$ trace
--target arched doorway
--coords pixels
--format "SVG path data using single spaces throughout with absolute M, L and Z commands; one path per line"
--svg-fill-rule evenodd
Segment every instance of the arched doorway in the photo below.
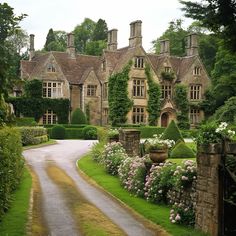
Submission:
M 161 127 L 167 127 L 168 126 L 169 116 L 167 112 L 166 112 L 162 114 L 161 117 Z

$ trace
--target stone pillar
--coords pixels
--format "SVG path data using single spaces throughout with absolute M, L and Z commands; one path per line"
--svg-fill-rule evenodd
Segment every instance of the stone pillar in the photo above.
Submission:
M 29 61 L 31 61 L 35 55 L 34 42 L 34 36 L 35 38 L 34 34 L 30 34 L 30 42 L 29 57 Z
M 119 132 L 119 140 L 129 156 L 140 156 L 140 132 L 139 130 L 131 129 L 120 129 Z
M 196 191 L 197 195 L 196 210 L 196 214 L 195 227 L 203 231 L 208 233 L 212 236 L 219 236 L 219 201 L 220 197 L 219 190 L 220 186 L 219 173 L 219 165 L 221 162 L 221 150 L 220 145 L 209 145 L 208 148 L 203 149 L 199 148 L 197 156 L 197 182 Z

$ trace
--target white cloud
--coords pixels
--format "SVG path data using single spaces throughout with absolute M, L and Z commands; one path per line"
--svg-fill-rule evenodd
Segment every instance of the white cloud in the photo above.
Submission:
M 146 50 L 151 49 L 151 41 L 160 36 L 167 29 L 169 21 L 182 17 L 183 19 L 183 13 L 180 9 L 181 5 L 178 0 L 167 0 L 163 1 L 153 0 L 146 1 L 132 0 L 123 1 L 101 0 L 100 1 L 94 0 L 49 0 L 5 0 L 13 8 L 16 15 L 23 13 L 28 15 L 20 25 L 30 34 L 35 34 L 35 49 L 41 49 L 45 42 L 48 31 L 51 27 L 55 30 L 62 30 L 69 32 L 73 30 L 75 26 L 82 23 L 85 17 L 89 18 L 96 21 L 100 18 L 106 21 L 109 29 L 115 28 L 118 29 L 118 47 L 123 47 L 128 45 L 129 31 L 129 23 L 135 20 L 142 20 L 142 27 L 143 45 Z M 190 25 L 191 20 L 185 18 L 185 24 Z

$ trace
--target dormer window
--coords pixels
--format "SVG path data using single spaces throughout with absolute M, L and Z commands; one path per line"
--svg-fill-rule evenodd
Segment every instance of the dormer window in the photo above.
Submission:
M 201 73 L 201 68 L 199 67 L 194 67 L 193 74 L 194 75 L 200 75 Z
M 47 72 L 56 72 L 55 66 L 53 64 L 49 63 L 47 66 Z
M 166 66 L 164 69 L 165 72 L 170 73 L 171 71 L 171 67 Z
M 134 67 L 137 68 L 144 68 L 144 57 L 135 57 Z

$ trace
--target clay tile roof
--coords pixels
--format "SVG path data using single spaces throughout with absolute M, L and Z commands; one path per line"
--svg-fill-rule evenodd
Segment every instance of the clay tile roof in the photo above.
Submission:
M 104 57 L 106 60 L 107 65 L 113 69 L 114 69 L 120 58 L 123 53 L 122 51 L 112 51 L 104 50 Z
M 183 77 L 187 72 L 192 65 L 194 61 L 195 61 L 198 56 L 187 56 L 189 57 L 185 57 L 181 58 L 180 69 L 179 74 L 179 78 L 183 78 Z
M 36 62 L 32 61 L 28 61 L 22 60 L 21 63 L 21 69 L 22 77 L 25 78 L 29 78 L 36 64 Z

